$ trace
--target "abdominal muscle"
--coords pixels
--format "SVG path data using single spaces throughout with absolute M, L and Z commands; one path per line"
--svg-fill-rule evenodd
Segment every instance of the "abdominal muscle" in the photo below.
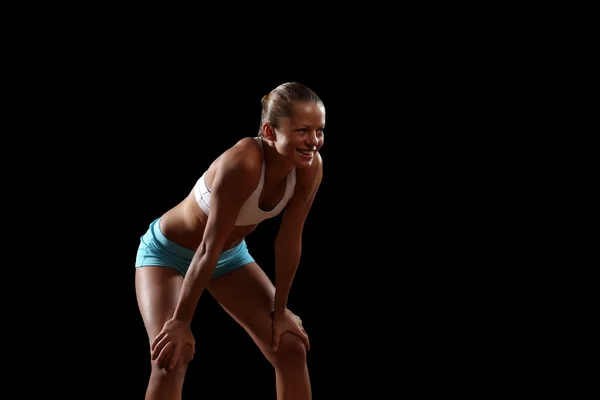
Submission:
M 162 232 L 169 240 L 195 252 L 202 240 L 208 217 L 200 208 L 196 201 L 193 189 L 188 196 L 180 203 L 165 213 L 159 221 Z M 226 251 L 240 243 L 244 237 L 251 233 L 255 229 L 257 224 L 248 226 L 235 226 L 232 233 L 225 243 L 222 251 Z

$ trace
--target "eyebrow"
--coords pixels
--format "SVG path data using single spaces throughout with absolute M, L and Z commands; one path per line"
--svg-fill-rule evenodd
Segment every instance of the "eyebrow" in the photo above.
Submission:
M 307 124 L 300 124 L 296 126 L 298 127 L 296 128 L 309 127 L 310 129 L 311 125 Z M 322 125 L 318 127 L 322 129 L 325 128 L 325 124 Z

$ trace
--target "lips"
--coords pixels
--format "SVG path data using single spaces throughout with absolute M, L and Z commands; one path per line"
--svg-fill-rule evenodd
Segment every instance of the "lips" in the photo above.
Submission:
M 313 150 L 297 149 L 298 152 L 308 157 L 312 157 L 313 156 L 315 151 Z

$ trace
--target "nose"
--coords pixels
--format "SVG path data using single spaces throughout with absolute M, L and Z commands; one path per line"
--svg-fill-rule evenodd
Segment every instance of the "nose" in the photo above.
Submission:
M 312 132 L 311 132 L 307 139 L 308 142 L 311 146 L 315 147 L 318 145 L 318 141 L 316 132 L 314 131 Z

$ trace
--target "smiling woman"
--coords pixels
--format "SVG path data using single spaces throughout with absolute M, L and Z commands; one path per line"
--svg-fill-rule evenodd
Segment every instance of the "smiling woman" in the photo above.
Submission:
M 195 353 L 195 340 L 191 330 L 191 321 L 201 295 L 205 288 L 237 322 L 245 329 L 275 370 L 277 399 L 310 399 L 312 395 L 305 353 L 310 349 L 310 341 L 300 318 L 287 308 L 288 295 L 301 257 L 303 227 L 322 179 L 322 160 L 319 150 L 324 143 L 325 109 L 323 102 L 311 89 L 297 82 L 289 82 L 280 85 L 263 97 L 260 127 L 257 137 L 244 137 L 216 158 L 202 174 L 186 198 L 152 222 L 139 244 L 136 261 L 136 291 L 139 307 L 148 335 L 151 351 L 151 371 L 145 399 L 180 399 L 187 368 Z M 252 257 L 244 239 L 263 221 L 283 213 L 280 227 L 274 242 L 275 254 L 275 281 L 274 285 Z

